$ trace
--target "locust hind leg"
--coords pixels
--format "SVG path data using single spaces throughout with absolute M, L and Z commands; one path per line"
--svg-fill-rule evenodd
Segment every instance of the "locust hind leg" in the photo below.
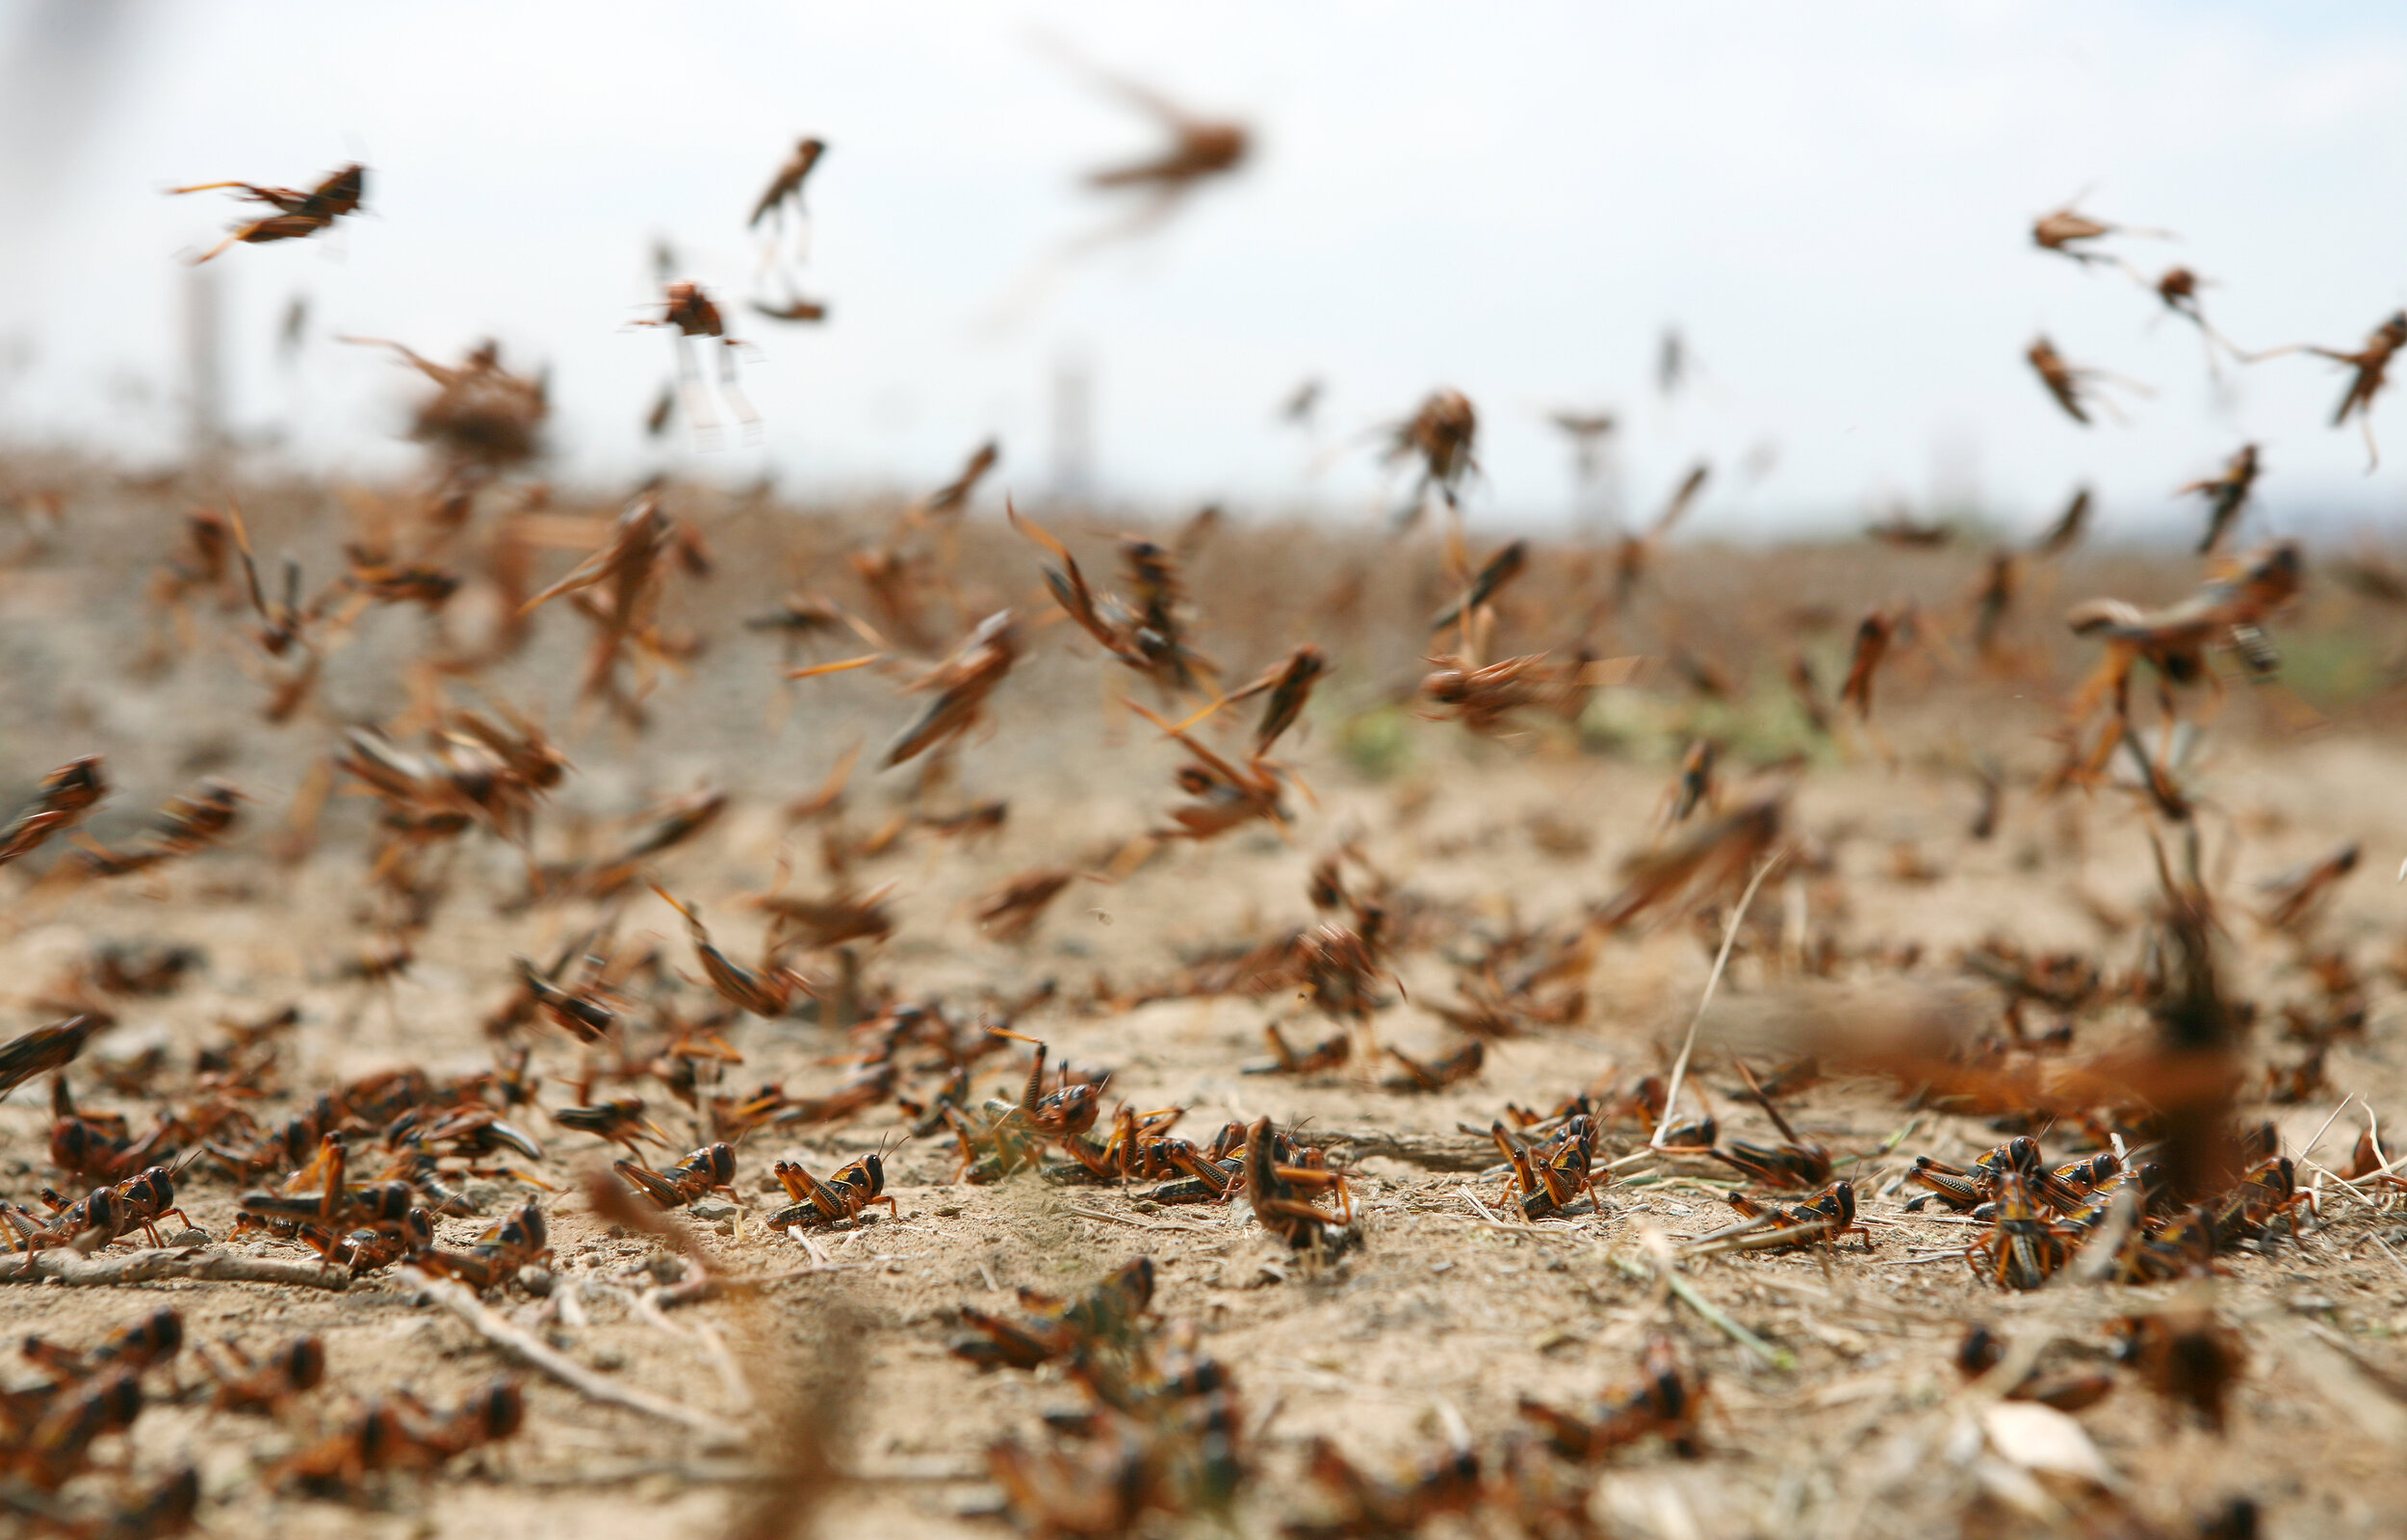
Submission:
M 716 412 L 712 407 L 686 340 L 680 335 L 673 340 L 676 352 L 679 395 L 693 434 L 694 447 L 700 451 L 712 451 L 720 448 L 721 432 Z
M 738 345 L 735 338 L 724 339 L 725 348 L 719 355 L 718 383 L 721 396 L 726 400 L 741 427 L 743 442 L 750 445 L 760 442 L 763 436 L 762 419 L 740 388 L 735 350 Z

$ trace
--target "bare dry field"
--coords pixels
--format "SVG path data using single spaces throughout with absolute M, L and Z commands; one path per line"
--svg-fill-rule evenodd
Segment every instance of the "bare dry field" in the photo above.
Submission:
M 190 1466 L 199 1531 L 223 1535 L 1327 1534 L 1747 1536 L 2392 1534 L 2407 1510 L 2407 1249 L 2394 1185 L 2342 1178 L 2368 1117 L 2407 1110 L 2396 864 L 2407 852 L 2395 666 L 2407 619 L 2309 552 L 2303 594 L 2265 618 L 2283 679 L 2185 690 L 2179 822 L 2120 757 L 2090 783 L 2053 788 L 2065 702 L 2100 652 L 2062 624 L 2079 599 L 2171 603 L 2201 581 L 2186 555 L 2021 554 L 2013 604 L 1984 654 L 1971 629 L 1989 545 L 1665 551 L 1618 596 L 1614 549 L 1540 542 L 1489 604 L 1484 656 L 1637 657 L 1628 679 L 1473 734 L 1420 687 L 1460 635 L 1427 622 L 1463 590 L 1438 536 L 1245 525 L 1152 531 L 1183 555 L 1187 631 L 1230 689 L 1313 642 L 1333 666 L 1277 752 L 1284 822 L 1253 817 L 1209 839 L 1164 839 L 1186 755 L 1122 702 L 1186 711 L 1065 622 L 1039 571 L 1053 559 L 982 504 L 946 521 L 665 487 L 660 507 L 699 533 L 709 565 L 666 558 L 641 725 L 577 696 L 595 623 L 555 600 L 515 652 L 490 644 L 511 609 L 611 538 L 618 508 L 488 491 L 463 527 L 423 538 L 411 495 L 279 482 L 239 494 L 272 598 L 288 550 L 316 596 L 377 529 L 463 579 L 438 609 L 344 595 L 316 636 L 324 671 L 281 723 L 261 718 L 294 663 L 265 655 L 234 567 L 185 586 L 180 632 L 155 580 L 223 487 L 25 460 L 0 468 L 19 513 L 0 588 L 0 784 L 100 754 L 111 789 L 77 833 L 122 853 L 167 799 L 213 776 L 245 794 L 231 831 L 192 854 L 108 877 L 61 836 L 5 871 L 5 1040 L 80 1011 L 113 1017 L 59 1073 L 87 1120 L 233 1107 L 213 1138 L 169 1138 L 179 1167 L 162 1272 L 281 1261 L 297 1281 L 97 1277 L 150 1245 L 141 1228 L 0 1261 L 0 1325 L 80 1350 L 164 1306 L 180 1315 L 183 1349 L 141 1373 L 140 1416 L 64 1453 L 15 1455 L 0 1529 L 132 1535 L 134 1503 Z M 2238 1091 L 2213 1105 L 2232 1127 L 2273 1121 L 2304 1199 L 2148 1282 L 2087 1276 L 2116 1242 L 2042 1218 L 2038 1287 L 2006 1288 L 1960 1254 L 1995 1234 L 1905 1180 L 1919 1155 L 1962 1168 L 2028 1127 L 2053 1168 L 2115 1136 L 2143 1164 L 2149 1109 L 2058 1105 L 2017 1123 L 1850 1059 L 1851 1029 L 1892 1018 L 2018 1087 L 2146 1041 L 2165 1017 L 2168 893 L 2150 838 L 2179 866 L 2192 831 Z M 464 1256 L 520 1203 L 540 1205 L 550 1254 L 481 1294 L 407 1256 L 353 1274 L 299 1240 L 237 1226 L 244 1193 L 276 1189 L 321 1146 L 256 1154 L 323 1094 L 402 1067 L 424 1071 L 426 1106 L 490 1110 L 541 1153 L 460 1140 L 437 1149 L 432 1247 Z M 980 1030 L 1003 1023 L 1088 1079 L 1099 1143 L 1118 1109 L 1176 1109 L 1193 1144 L 1263 1117 L 1345 1179 L 1354 1223 L 1324 1194 L 1293 1245 L 1250 1202 L 1161 1202 L 1177 1172 L 1087 1181 L 1056 1144 L 986 1180 L 958 1138 L 1020 1096 L 1033 1046 Z M 531 802 L 524 851 L 472 818 L 397 859 L 363 779 L 324 770 L 364 726 L 423 756 L 438 710 L 472 706 L 542 725 L 569 767 Z M 1684 1077 L 1723 1148 L 1782 1139 L 1740 1078 L 1818 1052 L 1823 1074 L 1776 1102 L 1830 1178 L 1772 1194 L 1717 1160 L 1659 1149 L 1625 1102 L 1677 1060 L 1726 936 L 1731 950 Z M 772 895 L 877 900 L 878 934 L 774 949 L 801 982 L 770 1012 L 741 1011 L 705 976 L 686 923 L 646 883 L 694 907 L 727 955 L 761 972 Z M 660 1221 L 593 1206 L 618 1150 L 552 1113 L 638 1096 L 660 1170 L 726 1137 L 733 1180 Z M 1021 654 L 937 771 L 877 762 L 929 697 L 897 693 L 1007 607 Z M 1608 1182 L 1528 1218 L 1488 1130 L 1513 1107 L 1544 1114 L 1587 1091 Z M 96 1184 L 57 1165 L 49 1072 L 0 1103 L 0 1193 L 37 1227 Z M 1060 1322 L 1034 1369 L 965 1359 L 966 1310 L 1024 1323 L 1145 1257 L 1151 1299 L 1087 1336 Z M 1632 860 L 1675 849 L 1771 786 L 1778 828 L 1733 865 L 1618 921 Z M 1739 1219 L 1730 1190 L 1793 1206 L 1843 1177 L 1869 1234 L 1784 1250 L 1696 1246 Z M 324 1378 L 260 1412 L 220 1406 L 201 1348 L 232 1340 L 255 1357 L 304 1334 L 324 1344 Z M 580 980 L 604 956 L 610 1026 L 590 1045 L 538 1009 L 494 1031 L 530 958 Z M 819 1176 L 876 1154 L 892 1208 L 789 1231 L 780 1160 Z M 1378 906 L 1359 1018 L 1294 961 Z M 1965 965 L 1990 945 L 2095 964 L 2096 985 L 2052 1001 Z M 45 1405 L 108 1376 L 23 1358 L 5 1370 L 18 1449 Z M 1877 606 L 1900 625 L 1864 720 L 1836 702 L 1860 618 Z M 1032 870 L 1068 878 L 1024 937 L 996 938 L 974 901 Z M 2285 925 L 2266 881 L 2353 841 L 2359 868 Z M 365 1181 L 411 1140 L 385 1110 L 321 1120 Z M 863 618 L 880 641 L 746 627 L 793 590 Z M 1097 587 L 1128 592 L 1109 520 L 1045 509 Z M 723 794 L 708 825 L 600 877 L 665 805 Z M 109 949 L 191 948 L 161 992 L 137 992 L 99 965 Z M 1321 1073 L 1256 1074 L 1273 1023 L 1299 1048 L 1338 1037 L 1351 1057 Z M 524 1420 L 479 1440 L 453 1411 L 501 1375 L 519 1387 Z M 1592 1417 L 1620 1417 L 1578 1457 L 1550 1449 L 1525 1401 Z M 1466 990 L 1559 945 L 1566 961 L 1542 985 L 1468 1011 Z M 1693 1426 L 1632 1390 L 1659 1339 L 1692 1399 Z M 1684 752 L 1719 745 L 1708 806 L 1670 820 Z M 1241 769 L 1259 705 L 1247 702 L 1195 731 Z M 885 610 L 850 556 L 900 550 L 910 578 Z M 1419 1090 L 1390 1049 L 1431 1065 L 1478 1040 L 1477 1072 Z M 2004 1369 L 1969 1377 L 1957 1350 L 1976 1322 L 2010 1344 Z M 2069 1413 L 2025 1398 L 2030 1373 L 2095 1381 Z M 1784 679 L 1794 654 L 1818 672 L 1830 731 L 1817 729 Z M 840 1116 L 813 1102 L 884 1065 L 893 1077 Z M 884 663 L 789 682 L 787 667 L 868 652 Z M 725 1108 L 766 1085 L 771 1114 L 730 1137 Z M 1349 900 L 1315 907 L 1314 867 L 1338 855 Z M 937 1107 L 953 1058 L 967 1064 L 950 1128 Z M 408 1447 L 377 1469 L 375 1414 Z M 308 839 L 295 808 L 328 790 Z

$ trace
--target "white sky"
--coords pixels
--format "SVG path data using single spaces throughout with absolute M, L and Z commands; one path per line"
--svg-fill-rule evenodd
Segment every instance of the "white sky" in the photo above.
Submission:
M 157 452 L 173 439 L 179 251 L 209 244 L 236 211 L 217 194 L 164 198 L 166 185 L 228 177 L 301 185 L 353 155 L 370 163 L 372 214 L 327 240 L 234 249 L 220 259 L 235 352 L 235 418 L 312 463 L 370 472 L 410 463 L 393 440 L 411 379 L 384 355 L 327 343 L 331 331 L 394 336 L 441 357 L 488 333 L 553 371 L 563 472 L 600 485 L 668 464 L 735 481 L 772 466 L 794 490 L 938 483 L 991 431 L 1016 489 L 1048 480 L 1049 372 L 1073 353 L 1095 372 L 1097 477 L 1107 494 L 1178 504 L 1219 496 L 1255 509 L 1314 499 L 1351 516 L 1390 489 L 1363 451 L 1307 476 L 1316 448 L 1272 422 L 1273 407 L 1307 373 L 1327 378 L 1322 450 L 1452 383 L 1483 410 L 1478 515 L 1559 519 L 1569 499 L 1567 453 L 1539 414 L 1554 404 L 1620 408 L 1630 497 L 1651 506 L 1699 453 L 1722 468 L 1697 524 L 1731 530 L 1856 519 L 1881 501 L 1970 496 L 2006 520 L 2035 526 L 2084 477 L 2100 486 L 2109 526 L 2190 517 L 2170 491 L 2260 439 L 2276 517 L 2387 515 L 2407 474 L 2407 410 L 2385 403 L 2392 459 L 2368 478 L 2360 438 L 2326 426 L 2342 379 L 2322 360 L 2282 358 L 2213 389 L 2196 334 L 2127 279 L 2034 252 L 2028 220 L 2093 183 L 2092 211 L 2183 236 L 2127 247 L 2149 270 L 2177 260 L 2214 279 L 2207 313 L 2243 345 L 2354 345 L 2407 295 L 2407 11 L 2368 5 L 2054 4 L 302 4 L 65 0 L 122 19 L 90 81 L 35 48 L 56 8 L 0 0 L 0 356 L 16 338 L 25 365 L 0 391 L 0 434 Z M 738 319 L 766 440 L 707 455 L 646 444 L 637 427 L 670 363 L 666 336 L 635 328 L 658 235 L 731 302 L 746 293 L 756 254 L 741 218 L 795 136 L 833 143 L 810 189 L 816 229 L 806 287 L 835 307 L 821 330 Z M 1035 46 L 1041 29 L 1201 110 L 1241 116 L 1258 131 L 1255 162 L 1158 234 L 1083 263 L 999 336 L 985 321 L 1049 247 L 1109 215 L 1076 175 L 1149 148 L 1152 127 Z M 2152 384 L 2125 425 L 2075 426 L 2040 393 L 2021 350 L 2043 328 L 2065 354 Z M 1651 386 L 1656 337 L 1680 325 L 1705 373 L 1669 407 Z M 272 355 L 277 316 L 305 290 L 319 335 L 291 373 Z M 1774 468 L 1750 485 L 1736 467 L 1768 443 Z M 87 112 L 30 106 L 47 83 Z

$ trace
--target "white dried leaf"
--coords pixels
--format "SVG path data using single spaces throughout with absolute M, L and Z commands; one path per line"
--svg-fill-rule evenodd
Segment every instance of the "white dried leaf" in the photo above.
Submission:
M 1981 1424 L 1991 1448 L 2005 1460 L 2026 1469 L 2077 1476 L 2104 1485 L 2111 1485 L 2114 1476 L 2084 1429 L 2070 1416 L 2038 1402 L 2003 1399 L 1982 1409 Z

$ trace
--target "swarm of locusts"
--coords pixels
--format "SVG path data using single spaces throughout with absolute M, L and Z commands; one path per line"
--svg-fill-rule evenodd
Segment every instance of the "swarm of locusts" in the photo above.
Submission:
M 2257 446 L 2193 484 L 2209 526 L 2176 583 L 2092 592 L 2086 491 L 2032 540 L 1974 553 L 1901 513 L 1846 559 L 1885 576 L 1823 603 L 1798 583 L 1738 616 L 1673 540 L 1714 483 L 1697 462 L 1643 530 L 1474 547 L 1482 412 L 1448 387 L 1377 431 L 1411 483 L 1404 508 L 1316 552 L 1210 509 L 1173 530 L 1118 528 L 1002 488 L 999 442 L 881 519 L 783 518 L 665 477 L 599 511 L 539 484 L 549 387 L 483 344 L 451 366 L 387 343 L 430 389 L 412 418 L 426 480 L 349 497 L 346 531 L 216 492 L 162 528 L 146 673 L 229 684 L 295 772 L 252 776 L 218 723 L 182 768 L 95 726 L 29 767 L 0 836 L 13 937 L 39 936 L 0 1053 L 0 1274 L 22 1361 L 0 1384 L 0 1513 L 24 1533 L 137 1537 L 273 1526 L 289 1504 L 440 1507 L 466 1481 L 736 1487 L 739 1533 L 796 1533 L 848 1502 L 863 1533 L 945 1521 L 1052 1537 L 1168 1533 L 1187 1525 L 1299 1536 L 1834 1533 L 1914 1480 L 1928 1522 L 1973 1534 L 2252 1535 L 2281 1452 L 2143 1482 L 2083 1428 L 2279 1450 L 2291 1388 L 2407 1424 L 2407 1372 L 2319 1287 L 2355 1251 L 2388 1260 L 2407 1163 L 2368 1091 L 2407 957 L 2376 946 L 2345 901 L 2366 839 L 2260 873 L 2216 753 L 2308 719 L 2284 672 L 2319 563 L 2297 542 L 2250 538 Z M 1956 864 L 2062 894 L 2095 940 L 2012 921 L 1940 946 L 1870 921 Z M 1768 1405 L 1852 1406 L 1908 1428 L 1867 1475 L 1850 1446 L 1777 1473 L 1754 1450 Z M 711 421 L 691 346 L 718 348 L 721 398 L 746 423 L 726 310 L 682 277 L 639 324 L 671 329 L 690 419 Z M 1174 148 L 1094 180 L 1169 197 L 1245 160 L 1244 131 L 1164 112 Z M 226 244 L 312 238 L 362 205 L 355 166 L 308 192 L 220 183 L 274 209 Z M 272 918 L 280 944 L 243 964 L 158 935 L 172 898 Z M 819 139 L 802 139 L 749 214 L 800 258 Z M 2037 221 L 2035 244 L 2096 271 L 2144 235 L 2065 208 Z M 1952 835 L 1902 805 L 1835 814 L 1833 797 L 1938 767 Z M 2353 626 L 2394 625 L 2407 582 L 2370 552 L 2346 565 Z M 2112 377 L 2038 339 L 2029 361 L 2077 423 Z M 2340 419 L 2368 420 L 2406 320 L 2351 352 Z M 712 695 L 769 712 L 720 760 L 697 714 Z M 2147 283 L 2227 358 L 2186 269 Z M 432 1349 L 367 1353 L 344 1334 L 369 1319 Z

